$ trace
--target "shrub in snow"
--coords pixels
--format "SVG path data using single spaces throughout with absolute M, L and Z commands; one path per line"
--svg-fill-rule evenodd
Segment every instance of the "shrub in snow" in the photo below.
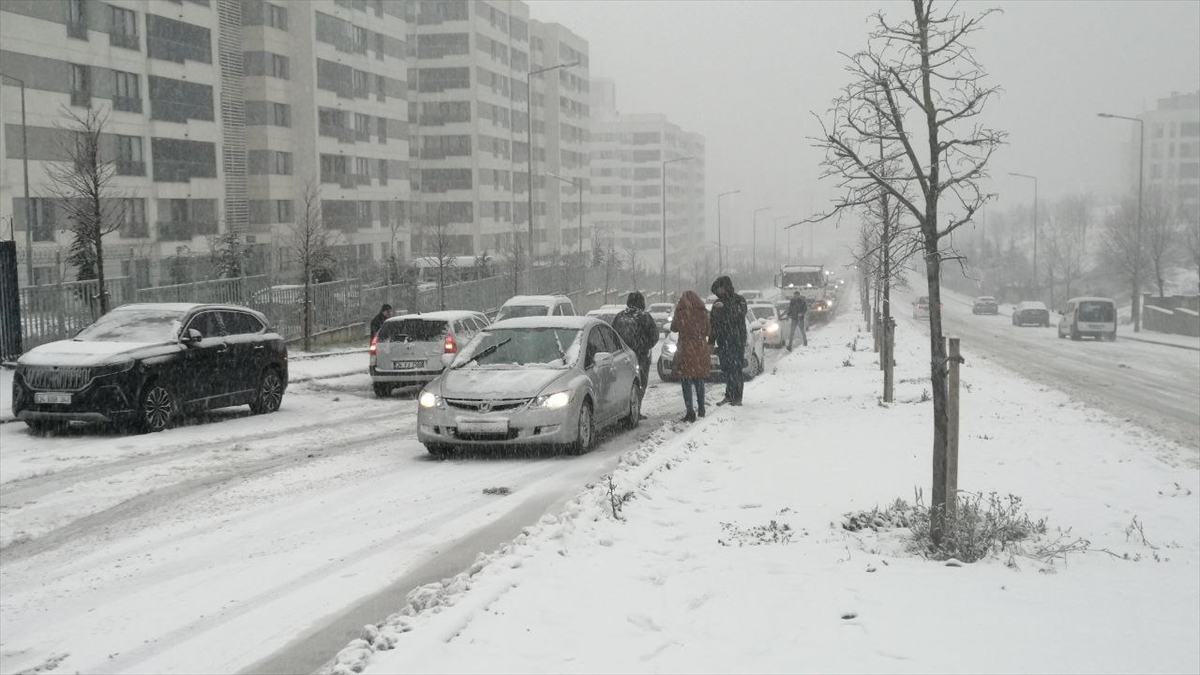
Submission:
M 772 520 L 767 525 L 747 528 L 741 528 L 730 523 L 722 522 L 720 527 L 725 531 L 726 536 L 717 540 L 719 544 L 725 546 L 736 546 L 772 544 L 785 544 L 789 543 L 794 532 L 790 525 Z

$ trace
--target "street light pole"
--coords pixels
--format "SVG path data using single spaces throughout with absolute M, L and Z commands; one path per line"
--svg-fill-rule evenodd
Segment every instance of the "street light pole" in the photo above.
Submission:
M 752 273 L 756 275 L 757 273 L 757 215 L 759 212 L 771 210 L 772 206 L 768 206 L 757 209 L 753 212 L 752 254 Z
M 527 123 L 528 145 L 527 165 L 528 187 L 528 270 L 528 278 L 527 283 L 531 285 L 533 280 L 534 240 L 534 194 L 533 171 L 534 138 L 532 120 L 532 76 L 552 71 L 572 67 L 579 64 L 579 61 L 556 65 L 534 70 L 528 72 L 526 80 L 527 86 Z
M 1037 177 L 1030 175 L 1021 173 L 1009 172 L 1010 176 L 1026 178 L 1033 180 L 1034 190 L 1033 213 L 1033 282 L 1034 293 L 1037 293 L 1038 287 L 1038 267 L 1037 263 L 1038 259 L 1038 181 Z
M 722 193 L 718 195 L 718 215 L 718 274 L 720 274 L 723 270 L 723 247 L 722 243 L 721 208 L 721 198 L 730 195 L 740 193 L 740 189 L 728 192 Z
M 662 300 L 665 301 L 667 296 L 666 288 L 667 284 L 667 221 L 666 198 L 666 166 L 672 163 L 695 159 L 697 158 L 693 156 L 687 156 L 661 161 L 661 185 L 662 231 L 662 251 L 661 288 Z
M 1142 247 L 1143 210 L 1144 174 L 1144 120 L 1133 117 L 1104 113 L 1098 113 L 1099 117 L 1125 120 L 1135 122 L 1139 125 L 1139 159 L 1137 220 L 1135 244 L 1140 261 Z M 1141 331 L 1140 264 L 1133 281 L 1133 299 L 1132 309 L 1135 333 Z
M 583 262 L 582 244 L 583 240 L 583 185 L 582 180 L 568 179 L 553 173 L 548 173 L 549 176 L 570 185 L 576 189 L 578 194 L 578 249 L 579 261 L 578 263 L 581 267 L 581 273 L 580 290 L 583 290 L 583 271 L 586 267 Z
M 18 83 L 20 88 L 21 129 L 22 149 L 23 191 L 25 206 L 25 231 L 27 286 L 34 286 L 34 273 L 32 251 L 32 228 L 33 224 L 32 205 L 29 190 L 28 155 L 27 138 L 25 82 L 21 79 L 0 73 L 0 77 L 5 77 Z

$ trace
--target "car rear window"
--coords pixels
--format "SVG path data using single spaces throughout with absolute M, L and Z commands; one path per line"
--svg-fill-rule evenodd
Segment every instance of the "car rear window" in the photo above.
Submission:
M 1078 311 L 1078 320 L 1084 322 L 1111 322 L 1114 320 L 1113 315 L 1113 305 L 1103 302 L 1085 301 L 1080 303 Z
M 774 308 L 768 307 L 753 307 L 752 310 L 756 319 L 765 319 L 774 318 L 775 314 Z
M 388 321 L 384 323 L 379 332 L 379 340 L 389 342 L 403 342 L 416 341 L 420 342 L 440 340 L 446 334 L 447 322 L 443 320 L 409 319 L 396 321 Z
M 549 309 L 544 305 L 510 305 L 502 308 L 497 316 L 497 321 L 512 318 L 543 316 L 547 316 Z

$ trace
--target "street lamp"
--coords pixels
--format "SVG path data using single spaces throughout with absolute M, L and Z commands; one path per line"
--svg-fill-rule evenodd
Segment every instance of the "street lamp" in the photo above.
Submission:
M 1037 293 L 1038 288 L 1038 267 L 1037 263 L 1038 243 L 1038 181 L 1037 177 L 1023 173 L 1009 172 L 1008 175 L 1032 180 L 1034 187 L 1033 218 L 1033 284 L 1034 292 Z
M 722 236 L 721 217 L 721 198 L 726 196 L 740 193 L 740 189 L 728 192 L 722 193 L 718 195 L 718 251 L 718 275 L 723 269 L 723 258 L 722 253 L 723 249 L 721 243 Z
M 697 158 L 693 156 L 687 156 L 661 161 L 661 170 L 662 190 L 661 194 L 662 212 L 662 277 L 661 286 L 662 300 L 665 301 L 667 296 L 666 290 L 667 280 L 667 222 L 666 199 L 666 166 L 672 163 L 695 159 Z
M 1120 119 L 1135 122 L 1139 125 L 1139 160 L 1137 220 L 1135 246 L 1140 260 L 1142 247 L 1143 207 L 1144 175 L 1144 120 L 1133 117 L 1104 113 L 1098 113 L 1099 117 L 1109 119 Z M 1140 332 L 1141 324 L 1140 269 L 1133 279 L 1134 295 L 1132 309 L 1135 332 Z
M 757 273 L 757 216 L 759 212 L 771 210 L 771 205 L 754 210 L 753 215 L 752 249 L 752 273 L 756 275 Z
M 534 141 L 532 119 L 532 102 L 533 94 L 531 82 L 533 76 L 556 70 L 563 69 L 579 65 L 580 61 L 576 61 L 528 71 L 526 80 L 527 86 L 527 117 L 528 151 L 527 161 L 529 225 L 528 230 L 528 253 L 529 283 L 532 284 L 532 275 L 534 255 L 534 198 L 533 167 Z
M 581 180 L 565 178 L 553 173 L 548 173 L 547 175 L 564 183 L 571 185 L 577 190 L 578 196 L 578 247 L 579 261 L 578 263 L 581 267 L 581 272 L 580 291 L 583 287 L 583 269 L 586 267 L 583 262 L 582 244 L 583 240 L 583 185 Z
M 25 231 L 27 279 L 27 285 L 34 286 L 34 273 L 32 251 L 32 228 L 33 224 L 32 207 L 29 190 L 28 156 L 25 93 L 25 81 L 6 74 L 0 73 L 0 77 L 7 78 L 18 83 L 20 90 L 22 157 L 25 211 L 26 216 Z

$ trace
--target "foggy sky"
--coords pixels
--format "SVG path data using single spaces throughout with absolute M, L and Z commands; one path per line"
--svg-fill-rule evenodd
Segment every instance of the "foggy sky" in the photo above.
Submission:
M 739 189 L 742 193 L 722 200 L 726 242 L 737 232 L 748 235 L 752 210 L 767 205 L 774 209 L 760 215 L 759 238 L 768 237 L 775 216 L 807 216 L 823 207 L 833 188 L 817 181 L 821 156 L 808 139 L 820 130 L 810 112 L 823 115 L 847 79 L 841 54 L 865 48 L 869 14 L 882 7 L 894 19 L 911 16 L 910 3 L 692 0 L 531 0 L 531 16 L 538 20 L 560 22 L 589 41 L 592 74 L 616 79 L 618 108 L 622 113 L 661 112 L 685 128 L 705 134 L 707 146 L 707 223 L 715 238 L 716 193 Z M 991 7 L 1000 8 L 971 42 L 993 82 L 1005 90 L 984 115 L 988 124 L 1011 134 L 993 160 L 988 189 L 1000 193 L 997 209 L 1033 202 L 1030 182 L 1006 176 L 1010 170 L 1038 176 L 1042 204 L 1066 193 L 1088 190 L 1102 197 L 1122 190 L 1121 144 L 1129 141 L 1133 123 L 1097 118 L 1097 111 L 1135 116 L 1172 92 L 1200 90 L 1200 2 L 1151 2 L 1137 1 L 1039 2 L 964 2 L 960 7 L 972 13 Z

